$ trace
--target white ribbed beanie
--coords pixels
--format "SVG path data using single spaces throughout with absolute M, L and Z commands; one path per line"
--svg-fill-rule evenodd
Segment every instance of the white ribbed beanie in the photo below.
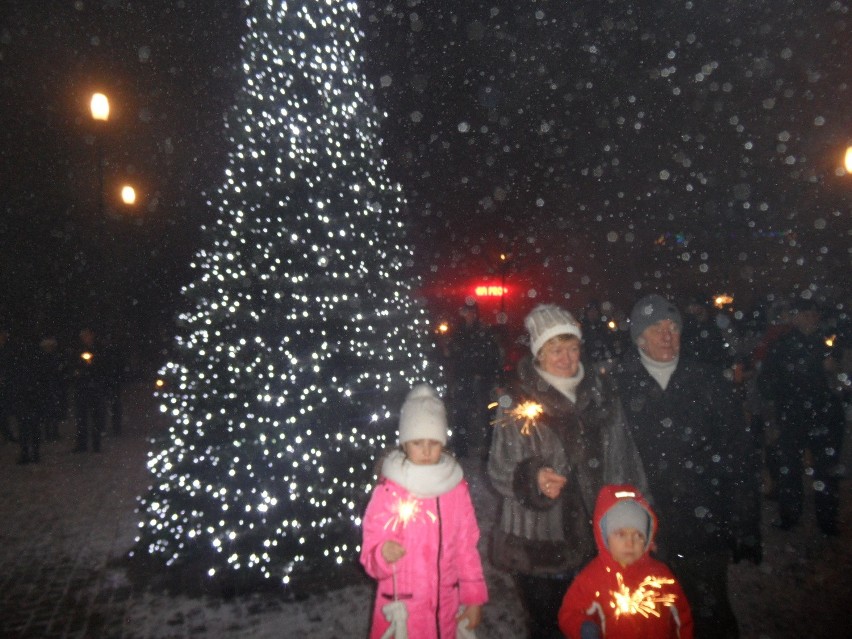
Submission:
M 412 389 L 407 396 L 400 410 L 398 439 L 400 444 L 413 440 L 426 439 L 438 441 L 445 445 L 447 441 L 447 432 L 448 426 L 445 406 L 434 390 L 427 384 L 419 384 Z
M 582 333 L 580 325 L 574 317 L 567 311 L 555 305 L 549 304 L 544 304 L 536 307 L 525 317 L 525 324 L 530 336 L 532 354 L 536 356 L 541 347 L 551 338 L 563 334 L 576 336 L 578 339 L 582 339 Z

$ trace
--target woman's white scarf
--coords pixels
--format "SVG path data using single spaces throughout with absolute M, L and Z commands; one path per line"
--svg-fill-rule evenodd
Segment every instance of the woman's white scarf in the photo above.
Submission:
M 576 403 L 576 389 L 584 377 L 584 368 L 581 362 L 574 377 L 564 377 L 553 375 L 545 371 L 536 364 L 535 369 L 539 375 L 543 379 L 555 389 L 569 399 L 572 403 Z
M 401 486 L 416 498 L 425 499 L 437 497 L 448 492 L 457 486 L 463 480 L 463 470 L 456 460 L 450 455 L 446 453 L 442 454 L 437 464 L 421 465 L 413 463 L 407 460 L 403 451 L 394 449 L 384 460 L 382 464 L 382 475 Z

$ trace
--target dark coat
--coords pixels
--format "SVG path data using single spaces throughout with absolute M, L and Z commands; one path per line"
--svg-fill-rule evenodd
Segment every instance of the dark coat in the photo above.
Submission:
M 754 439 L 747 426 L 743 409 L 733 389 L 720 372 L 682 356 L 664 391 L 642 364 L 637 352 L 633 350 L 614 371 L 628 424 L 641 456 L 654 506 L 660 521 L 660 528 L 657 540 L 662 560 L 678 554 L 689 557 L 722 552 L 729 548 L 760 548 L 760 505 L 758 463 Z
M 500 519 L 494 531 L 492 558 L 498 567 L 527 574 L 568 573 L 578 569 L 596 554 L 591 518 L 598 492 L 607 483 L 632 483 L 644 489 L 646 485 L 638 455 L 625 426 L 622 406 L 614 392 L 611 380 L 588 367 L 577 389 L 577 402 L 573 403 L 546 382 L 536 371 L 530 358 L 519 364 L 517 385 L 511 394 L 511 404 L 498 412 L 487 469 L 493 486 L 503 497 Z M 552 499 L 538 492 L 537 473 L 545 466 L 567 476 L 568 482 L 558 498 Z M 512 410 L 526 401 L 537 402 L 544 412 L 525 428 L 525 420 L 512 415 Z
M 830 351 L 824 342 L 824 338 L 818 333 L 806 335 L 797 329 L 793 329 L 780 337 L 770 348 L 762 367 L 759 379 L 760 390 L 766 397 L 778 403 L 782 410 L 805 405 L 807 401 L 821 406 L 831 403 L 832 393 L 824 367 L 825 360 L 829 357 Z

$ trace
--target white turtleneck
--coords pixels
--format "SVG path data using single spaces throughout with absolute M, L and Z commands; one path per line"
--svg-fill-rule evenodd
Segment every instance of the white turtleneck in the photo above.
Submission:
M 640 348 L 639 353 L 641 362 L 650 375 L 653 377 L 664 391 L 666 389 L 672 375 L 677 367 L 679 359 L 677 356 L 669 362 L 659 362 L 648 357 Z
M 541 377 L 549 384 L 559 392 L 569 399 L 572 403 L 576 403 L 576 390 L 579 384 L 584 379 L 584 368 L 581 362 L 579 365 L 578 370 L 574 377 L 564 377 L 553 375 L 545 371 L 536 364 L 536 370 Z

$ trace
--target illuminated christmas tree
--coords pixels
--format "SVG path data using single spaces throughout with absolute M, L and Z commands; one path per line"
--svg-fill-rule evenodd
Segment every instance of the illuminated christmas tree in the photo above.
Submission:
M 211 576 L 258 574 L 288 582 L 295 569 L 326 563 L 342 563 L 356 555 L 363 502 L 370 488 L 375 452 L 392 441 L 395 425 L 392 415 L 412 381 L 433 375 L 425 358 L 428 335 L 424 312 L 412 298 L 412 281 L 405 277 L 412 255 L 405 243 L 402 192 L 389 182 L 380 152 L 378 120 L 359 56 L 358 8 L 353 1 L 327 0 L 299 4 L 270 0 L 258 1 L 242 44 L 243 84 L 226 124 L 231 146 L 224 184 L 210 203 L 219 211 L 192 266 L 197 276 L 182 292 L 191 309 L 181 315 L 173 361 L 166 366 L 162 409 L 172 420 L 167 442 L 149 457 L 154 484 L 140 501 L 139 548 L 171 565 L 190 561 Z

